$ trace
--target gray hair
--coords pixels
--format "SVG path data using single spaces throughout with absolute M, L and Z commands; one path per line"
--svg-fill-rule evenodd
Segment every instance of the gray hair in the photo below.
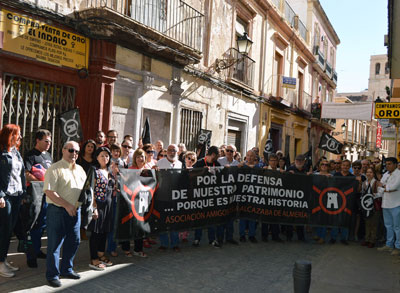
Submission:
M 64 150 L 66 147 L 67 149 L 67 145 L 72 144 L 74 144 L 78 146 L 79 148 L 79 144 L 75 141 L 70 140 L 70 141 L 65 142 L 63 145 Z

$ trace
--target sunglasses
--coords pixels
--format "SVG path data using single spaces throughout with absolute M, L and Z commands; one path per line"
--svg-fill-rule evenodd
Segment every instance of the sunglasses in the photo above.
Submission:
M 147 154 L 154 154 L 156 152 L 153 150 L 149 151 L 146 151 Z
M 132 146 L 126 145 L 120 145 L 124 148 L 132 149 Z
M 234 151 L 229 149 L 225 149 L 226 153 L 227 152 L 233 153 Z
M 333 164 L 341 164 L 341 162 L 336 162 Z
M 79 151 L 72 148 L 68 149 L 67 149 L 69 153 L 73 153 L 78 154 L 79 152 Z
M 188 160 L 192 162 L 195 162 L 195 159 L 193 158 L 185 158 Z
M 361 167 L 356 166 L 354 167 L 352 168 L 354 169 L 361 169 Z
M 320 165 L 322 166 L 329 166 L 329 164 L 324 163 L 322 164 Z

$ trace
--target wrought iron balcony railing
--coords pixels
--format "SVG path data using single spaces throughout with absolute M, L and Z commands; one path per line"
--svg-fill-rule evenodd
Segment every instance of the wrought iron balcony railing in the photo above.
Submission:
M 328 124 L 334 128 L 336 128 L 336 119 L 326 118 L 322 118 L 322 120 L 321 118 L 322 122 L 324 122 Z
M 333 71 L 332 78 L 333 82 L 337 85 L 337 73 L 334 69 Z
M 202 51 L 202 23 L 204 15 L 181 0 L 87 0 L 87 8 L 105 8 L 128 17 L 165 35 L 179 42 L 200 52 Z
M 231 48 L 230 51 L 230 56 L 235 60 L 239 60 L 232 68 L 232 77 L 237 80 L 245 84 L 250 87 L 253 87 L 254 69 L 254 67 L 255 61 L 249 57 L 240 53 L 236 48 Z
M 300 35 L 303 39 L 303 40 L 307 42 L 307 33 L 308 31 L 306 27 L 303 22 L 299 19 L 298 22 L 298 30 L 300 34 Z
M 326 66 L 325 58 L 323 54 L 320 50 L 319 46 L 315 46 L 314 51 L 314 55 L 318 56 L 317 57 L 317 62 L 323 71 L 324 69 L 325 71 L 325 64 Z
M 295 23 L 295 18 L 296 14 L 294 10 L 291 7 L 287 1 L 285 1 L 284 4 L 284 10 L 285 18 L 289 23 L 290 25 L 294 27 Z
M 306 111 L 311 112 L 312 95 L 311 97 L 311 95 L 304 91 L 303 91 L 301 99 L 301 109 L 302 109 Z
M 332 77 L 333 70 L 331 65 L 327 60 L 326 62 L 325 71 L 329 78 L 333 78 Z

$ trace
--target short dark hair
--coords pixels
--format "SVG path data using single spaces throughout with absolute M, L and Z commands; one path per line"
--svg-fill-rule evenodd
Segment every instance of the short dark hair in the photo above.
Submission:
M 274 159 L 278 160 L 278 156 L 275 154 L 269 154 L 268 159 L 269 160 Z
M 387 157 L 386 159 L 385 157 L 385 162 L 389 161 L 393 163 L 393 164 L 397 164 L 398 162 L 397 158 L 393 157 Z
M 362 165 L 360 160 L 357 160 L 352 163 L 353 168 L 354 166 L 358 166 L 361 167 Z
M 44 136 L 50 136 L 50 137 L 52 136 L 50 131 L 46 129 L 38 129 L 35 135 L 35 143 L 37 139 L 38 140 L 42 140 Z
M 129 134 L 128 134 L 126 135 L 125 135 L 123 139 L 126 140 L 126 138 L 132 138 L 133 140 L 133 136 Z
M 305 161 L 306 159 L 307 158 L 303 155 L 297 155 L 295 158 L 295 160 L 301 161 Z
M 107 136 L 112 132 L 116 132 L 117 134 L 117 131 L 112 129 L 107 131 Z
M 94 154 L 95 155 L 94 160 L 95 158 L 95 164 L 98 168 L 100 165 L 98 161 L 97 162 L 97 157 L 98 157 L 100 153 L 104 151 L 108 153 L 109 157 L 109 160 L 106 166 L 109 167 L 109 166 L 111 162 L 111 154 L 110 150 L 106 147 L 100 147 L 98 148 L 97 148 Z
M 207 154 L 208 155 L 210 155 L 214 154 L 219 155 L 219 148 L 216 146 L 212 146 L 208 149 Z

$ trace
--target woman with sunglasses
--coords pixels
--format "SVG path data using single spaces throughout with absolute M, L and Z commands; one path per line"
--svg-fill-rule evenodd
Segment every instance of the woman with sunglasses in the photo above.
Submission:
M 6 124 L 0 132 L 0 170 L 1 174 L 0 179 L 0 276 L 9 278 L 15 276 L 15 272 L 20 269 L 13 266 L 7 261 L 7 257 L 11 235 L 16 223 L 19 212 L 20 204 L 22 197 L 26 192 L 25 172 L 23 160 L 18 150 L 21 142 L 20 126 L 13 124 Z
M 94 140 L 90 139 L 84 143 L 80 152 L 79 155 L 77 162 L 83 168 L 86 173 L 90 170 L 91 166 L 93 166 L 95 159 L 94 155 L 96 151 L 96 143 Z
M 122 142 L 121 147 L 122 152 L 121 157 L 120 157 L 124 164 L 126 168 L 132 166 L 132 156 L 130 155 L 132 151 L 133 145 L 132 141 L 128 139 Z
M 196 163 L 197 159 L 196 153 L 191 151 L 189 151 L 185 153 L 184 157 L 185 163 L 185 167 L 188 169 L 193 168 L 193 165 Z
M 319 166 L 319 171 L 315 172 L 314 175 L 322 175 L 327 177 L 331 177 L 332 175 L 329 171 L 330 165 L 329 161 L 326 159 L 321 159 L 318 166 Z M 314 238 L 314 240 L 316 240 L 318 244 L 323 244 L 325 243 L 326 231 L 327 231 L 325 227 L 317 227 L 316 230 L 316 235 Z
M 143 146 L 143 150 L 145 153 L 145 164 L 144 168 L 147 169 L 151 169 L 152 167 L 156 165 L 157 161 L 153 159 L 154 153 L 155 153 L 154 148 L 152 144 L 146 144 Z
M 167 151 L 166 149 L 162 149 L 157 155 L 157 161 L 161 160 L 162 159 L 167 157 Z

